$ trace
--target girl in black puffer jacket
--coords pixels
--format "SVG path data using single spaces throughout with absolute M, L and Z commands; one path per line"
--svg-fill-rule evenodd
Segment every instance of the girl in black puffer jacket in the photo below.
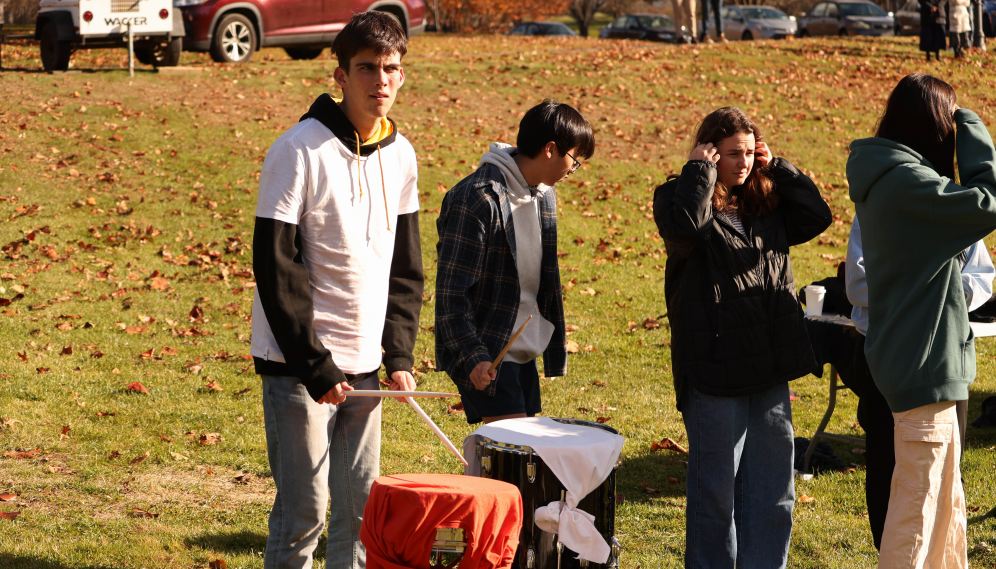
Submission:
M 686 567 L 785 567 L 791 532 L 794 500 L 793 471 L 794 448 L 788 382 L 812 371 L 816 365 L 795 291 L 788 248 L 816 237 L 832 223 L 832 213 L 813 182 L 784 158 L 773 158 L 756 125 L 739 109 L 727 107 L 714 111 L 703 120 L 696 136 L 696 145 L 680 175 L 655 191 L 654 216 L 668 253 L 665 277 L 665 294 L 672 335 L 672 365 L 679 410 L 683 413 L 690 447 L 687 488 Z

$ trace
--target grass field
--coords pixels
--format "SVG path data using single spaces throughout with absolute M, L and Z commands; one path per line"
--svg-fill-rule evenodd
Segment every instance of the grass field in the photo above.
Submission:
M 14 520 L 0 519 L 0 567 L 24 569 L 203 567 L 222 557 L 230 568 L 261 568 L 267 516 L 274 492 L 266 459 L 259 383 L 247 355 L 252 299 L 251 239 L 258 172 L 268 147 L 327 88 L 335 60 L 297 62 L 266 48 L 247 66 L 217 66 L 201 55 L 184 53 L 184 63 L 200 71 L 170 76 L 141 68 L 129 79 L 121 51 L 79 52 L 72 61 L 79 74 L 41 74 L 37 46 L 4 45 L 0 87 L 0 298 L 0 366 L 0 513 L 21 512 Z M 446 189 L 472 171 L 489 141 L 513 141 L 521 113 L 547 96 L 580 107 L 598 131 L 594 158 L 559 187 L 561 261 L 568 323 L 579 327 L 570 337 L 580 345 L 566 378 L 542 379 L 545 415 L 591 419 L 604 417 L 627 438 L 618 484 L 617 530 L 626 569 L 680 567 L 684 540 L 684 470 L 680 454 L 650 449 L 662 436 L 681 441 L 684 431 L 674 403 L 663 292 L 664 252 L 650 213 L 651 190 L 685 162 L 696 121 L 717 106 L 738 105 L 757 119 L 776 155 L 785 156 L 814 177 L 837 219 L 822 237 L 792 250 L 797 287 L 829 275 L 843 258 L 852 212 L 844 174 L 847 143 L 870 134 L 890 88 L 905 73 L 927 69 L 957 86 L 960 106 L 976 110 L 992 128 L 996 106 L 993 55 L 925 65 L 912 39 L 763 42 L 700 47 L 587 40 L 415 37 L 405 64 L 408 79 L 392 115 L 419 154 L 422 238 L 427 281 L 416 359 L 422 389 L 451 389 L 447 376 L 433 370 L 435 217 Z M 849 445 L 836 445 L 837 454 L 858 469 L 798 482 L 796 492 L 816 499 L 797 506 L 789 567 L 822 568 L 872 567 L 877 563 L 864 505 L 862 459 Z M 382 472 L 459 472 L 459 465 L 406 408 L 385 402 Z M 970 428 L 964 466 L 968 504 L 975 519 L 996 505 L 996 432 Z M 791 384 L 802 397 L 793 403 L 797 434 L 810 436 L 827 406 L 826 380 L 808 376 Z M 981 400 L 996 392 L 996 342 L 979 339 L 979 378 L 973 387 L 970 417 L 977 417 Z M 994 522 L 986 519 L 969 527 L 972 566 L 994 567 Z M 424 407 L 455 441 L 472 431 L 461 414 L 448 414 L 445 403 L 431 402 Z M 857 436 L 854 395 L 842 398 L 829 430 Z M 648 317 L 662 321 L 660 329 L 643 326 Z

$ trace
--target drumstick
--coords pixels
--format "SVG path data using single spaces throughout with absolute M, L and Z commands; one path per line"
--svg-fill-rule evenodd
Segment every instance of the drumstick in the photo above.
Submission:
M 521 334 L 533 316 L 531 314 L 514 334 L 496 359 L 488 369 L 488 374 L 493 373 L 497 366 L 517 339 Z
M 345 391 L 343 395 L 350 396 L 373 397 L 414 397 L 437 398 L 460 397 L 459 394 L 436 392 L 400 391 L 374 390 L 353 390 L 349 391 Z
M 441 440 L 451 453 L 453 453 L 461 462 L 465 466 L 469 465 L 462 455 L 447 437 L 424 411 L 412 397 L 405 397 L 405 399 L 412 407 L 420 417 L 432 430 L 437 437 Z

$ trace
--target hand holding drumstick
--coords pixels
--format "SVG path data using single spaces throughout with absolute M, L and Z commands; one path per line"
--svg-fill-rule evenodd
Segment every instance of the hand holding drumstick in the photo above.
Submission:
M 531 314 L 513 335 L 494 362 L 490 362 L 484 361 L 477 364 L 470 374 L 470 378 L 472 382 L 477 390 L 485 390 L 496 376 L 495 369 L 505 355 L 521 334 L 533 316 Z

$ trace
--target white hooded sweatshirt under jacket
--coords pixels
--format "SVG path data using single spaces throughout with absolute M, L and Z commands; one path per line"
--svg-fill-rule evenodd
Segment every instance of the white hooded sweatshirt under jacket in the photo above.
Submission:
M 541 184 L 536 187 L 529 187 L 513 158 L 517 148 L 504 143 L 494 142 L 482 157 L 479 167 L 485 164 L 492 164 L 498 167 L 504 176 L 507 187 L 515 238 L 516 262 L 520 287 L 520 302 L 513 330 L 517 330 L 529 316 L 533 317 L 529 324 L 508 351 L 505 360 L 521 364 L 528 363 L 544 352 L 554 332 L 554 325 L 540 315 L 537 302 L 541 274 L 542 252 L 540 209 L 541 195 L 552 188 Z

